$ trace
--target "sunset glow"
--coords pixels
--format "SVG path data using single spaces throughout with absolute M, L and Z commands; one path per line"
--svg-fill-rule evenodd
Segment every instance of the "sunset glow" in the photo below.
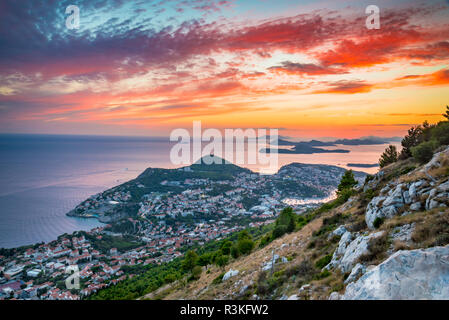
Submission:
M 78 1 L 81 20 L 79 29 L 67 30 L 65 9 L 71 2 L 28 1 L 19 5 L 14 1 L 1 1 L 0 9 L 0 131 L 4 133 L 41 133 L 167 136 L 173 128 L 183 127 L 190 128 L 193 121 L 200 120 L 205 127 L 226 128 L 280 128 L 280 134 L 304 138 L 323 137 L 402 136 L 410 126 L 424 121 L 435 122 L 441 120 L 441 112 L 449 102 L 449 4 L 442 0 L 414 1 L 379 1 L 381 29 L 368 30 L 365 25 L 367 1 L 236 1 L 187 0 L 183 1 L 112 1 L 102 6 L 91 1 Z

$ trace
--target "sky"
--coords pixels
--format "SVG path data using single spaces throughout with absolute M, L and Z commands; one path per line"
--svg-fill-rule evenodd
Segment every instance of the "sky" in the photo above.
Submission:
M 310 138 L 330 137 L 353 138 L 373 135 L 383 137 L 402 136 L 409 127 L 425 121 L 437 122 L 449 100 L 449 0 L 406 1 L 364 0 L 343 1 L 299 0 L 191 0 L 173 1 L 113 0 L 23 1 L 1 0 L 0 8 L 0 133 L 92 134 L 105 135 L 167 136 L 176 128 L 192 129 L 192 121 L 201 121 L 203 128 L 278 128 L 283 136 Z M 365 11 L 370 4 L 380 8 L 380 29 L 368 29 L 365 22 L 368 16 Z M 67 29 L 66 7 L 75 4 L 80 10 L 79 29 Z

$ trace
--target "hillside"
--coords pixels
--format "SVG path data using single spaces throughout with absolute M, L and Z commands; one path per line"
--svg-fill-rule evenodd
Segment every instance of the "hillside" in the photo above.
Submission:
M 449 299 L 449 205 L 449 147 L 441 147 L 428 162 L 422 165 L 413 158 L 397 161 L 384 167 L 375 175 L 368 178 L 363 186 L 355 190 L 350 198 L 343 204 L 334 202 L 326 205 L 309 215 L 310 219 L 307 224 L 298 226 L 294 231 L 272 241 L 265 246 L 258 245 L 250 254 L 233 259 L 225 266 L 210 265 L 204 267 L 197 279 L 178 280 L 142 297 L 146 299 L 371 299 Z M 261 244 L 263 237 L 256 242 Z

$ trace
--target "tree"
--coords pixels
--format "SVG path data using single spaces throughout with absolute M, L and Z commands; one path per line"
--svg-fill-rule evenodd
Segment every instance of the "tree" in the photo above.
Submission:
M 191 271 L 197 264 L 197 262 L 199 258 L 196 252 L 192 250 L 189 250 L 186 254 L 184 259 L 182 262 L 181 266 L 183 270 L 187 271 Z
M 233 258 L 235 259 L 239 257 L 240 256 L 240 252 L 237 246 L 238 245 L 233 245 L 231 248 L 231 249 L 230 253 Z
M 221 245 L 221 251 L 222 251 L 224 255 L 229 255 L 230 253 L 231 248 L 233 244 L 231 241 L 227 240 Z
M 379 160 L 379 164 L 381 168 L 385 167 L 386 166 L 397 161 L 398 159 L 398 153 L 396 147 L 392 145 L 389 145 L 389 147 L 387 147 Z
M 403 148 L 402 148 L 400 156 L 400 159 L 406 159 L 412 156 L 411 152 L 411 148 L 418 145 L 418 144 L 422 142 L 423 129 L 422 127 L 418 125 L 418 126 L 410 128 L 407 135 L 402 139 L 401 144 Z M 426 126 L 426 123 L 424 123 L 424 126 Z
M 280 225 L 275 227 L 272 233 L 272 238 L 275 239 L 279 238 L 287 232 L 287 226 L 283 225 Z
M 449 120 L 449 106 L 446 106 L 446 111 L 443 115 L 447 120 L 448 122 Z
M 290 207 L 286 207 L 288 208 L 284 208 L 280 213 L 279 216 L 276 220 L 275 225 L 288 225 L 290 222 L 293 217 L 294 219 L 294 213 L 292 208 Z
M 203 253 L 199 258 L 197 263 L 199 266 L 203 266 L 207 267 L 208 265 L 212 263 L 212 254 L 210 253 Z
M 175 281 L 176 279 L 176 275 L 171 273 L 166 275 L 165 275 L 164 279 L 164 283 L 171 283 Z
M 244 255 L 249 254 L 252 250 L 254 247 L 254 243 L 252 240 L 248 239 L 243 239 L 237 242 L 239 243 L 237 244 L 239 252 Z
M 242 230 L 238 235 L 238 241 L 245 240 L 243 239 L 248 239 L 252 240 L 252 237 L 247 230 Z
M 224 267 L 228 262 L 229 260 L 229 256 L 220 254 L 216 255 L 218 256 L 215 256 L 215 264 L 220 267 Z
M 438 141 L 439 145 L 449 145 L 449 122 L 440 122 L 432 131 L 432 138 L 437 141 Z
M 339 196 L 345 191 L 350 190 L 359 183 L 355 180 L 354 175 L 352 170 L 346 170 L 340 181 L 340 183 L 337 188 L 337 195 Z

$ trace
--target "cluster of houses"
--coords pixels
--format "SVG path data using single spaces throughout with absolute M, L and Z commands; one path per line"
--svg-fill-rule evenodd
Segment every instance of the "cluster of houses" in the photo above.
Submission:
M 235 216 L 249 216 L 253 218 L 272 218 L 273 216 L 283 204 L 280 200 L 280 192 L 271 186 L 268 188 L 267 184 L 271 182 L 270 179 L 258 175 L 241 173 L 233 181 L 217 181 L 206 179 L 186 179 L 183 181 L 162 181 L 161 185 L 171 185 L 186 186 L 189 188 L 178 194 L 163 194 L 155 192 L 145 195 L 142 200 L 138 214 L 142 217 L 148 217 L 152 216 L 158 219 L 163 220 L 169 217 L 173 218 L 200 215 L 213 215 L 212 220 L 223 220 L 223 218 L 231 218 Z M 242 201 L 245 198 L 256 198 L 260 204 L 246 209 Z M 269 190 L 272 194 L 259 194 L 260 190 Z
M 0 256 L 0 299 L 38 299 L 61 300 L 76 300 L 89 295 L 107 286 L 114 285 L 120 281 L 133 276 L 133 274 L 124 274 L 122 266 L 130 266 L 156 264 L 168 261 L 182 255 L 177 249 L 172 246 L 172 242 L 165 239 L 161 241 L 153 241 L 143 246 L 120 253 L 116 248 L 112 248 L 106 253 L 102 253 L 94 248 L 93 244 L 82 235 L 78 237 L 74 236 L 65 236 L 46 244 L 41 244 L 25 250 L 19 250 L 17 254 L 8 257 Z M 82 284 L 79 289 L 74 291 L 67 288 L 65 281 L 72 274 L 67 272 L 69 266 L 75 266 L 79 274 L 79 280 Z M 105 227 L 96 228 L 86 233 L 100 240 L 103 236 Z

